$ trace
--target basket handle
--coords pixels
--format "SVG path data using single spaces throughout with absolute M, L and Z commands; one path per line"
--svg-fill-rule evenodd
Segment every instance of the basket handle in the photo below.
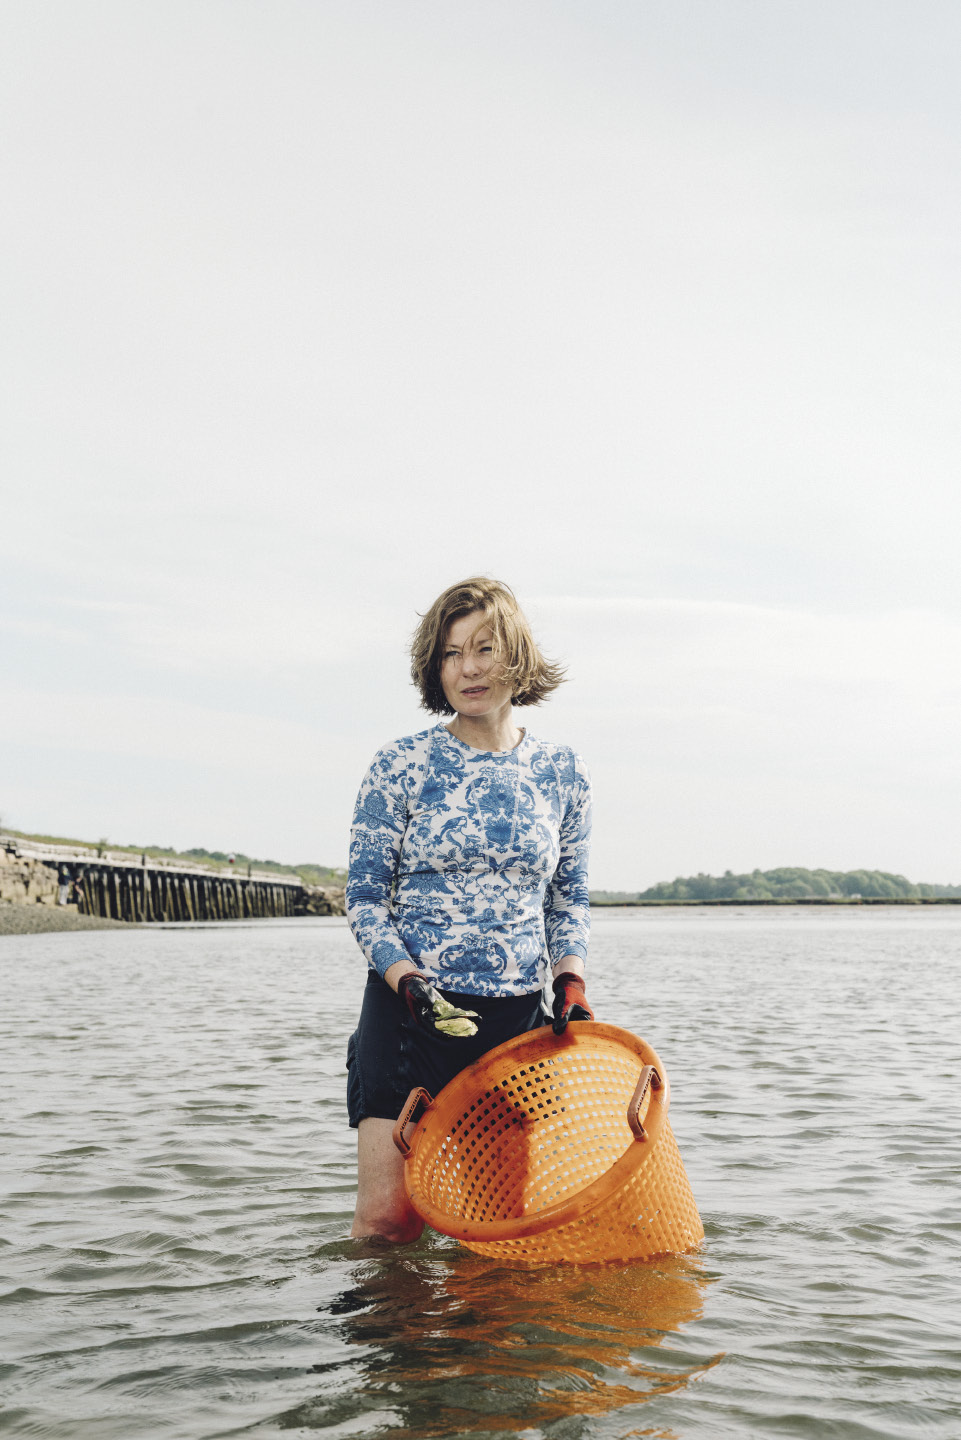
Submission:
M 647 1064 L 642 1068 L 638 1082 L 628 1106 L 627 1113 L 628 1124 L 637 1140 L 644 1141 L 649 1137 L 640 1119 L 640 1110 L 649 1087 L 654 1091 L 660 1091 L 664 1085 L 661 1075 L 653 1065 Z M 669 1092 L 663 1097 L 665 1111 L 669 1098 Z
M 415 1087 L 410 1093 L 394 1126 L 392 1134 L 393 1142 L 402 1155 L 407 1159 L 411 1150 L 411 1146 L 404 1132 L 410 1124 L 415 1124 L 420 1117 L 419 1113 L 433 1103 L 433 1098 L 427 1090 L 422 1087 Z

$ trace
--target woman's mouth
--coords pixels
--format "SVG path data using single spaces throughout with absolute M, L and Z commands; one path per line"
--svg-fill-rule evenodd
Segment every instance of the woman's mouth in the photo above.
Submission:
M 485 685 L 463 689 L 461 693 L 468 698 L 484 694 L 487 688 Z

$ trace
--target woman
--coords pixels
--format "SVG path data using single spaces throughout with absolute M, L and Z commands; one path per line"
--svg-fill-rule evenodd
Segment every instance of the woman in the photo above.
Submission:
M 445 590 L 423 617 L 412 642 L 412 676 L 426 710 L 453 718 L 379 750 L 360 788 L 352 827 L 347 902 L 349 924 L 370 965 L 360 1022 L 347 1050 L 350 1124 L 358 1129 L 358 1198 L 352 1234 L 403 1242 L 416 1239 L 423 1227 L 404 1192 L 402 1159 L 391 1141 L 392 1127 L 411 1089 L 420 1084 L 435 1096 L 454 1075 L 489 1049 L 544 1023 L 543 992 L 549 966 L 552 972 L 554 1029 L 560 1034 L 570 1019 L 592 1019 L 583 979 L 589 931 L 587 872 L 591 808 L 590 781 L 581 760 L 570 748 L 538 741 L 514 721 L 513 708 L 541 703 L 562 681 L 562 668 L 544 660 L 508 586 L 476 577 Z

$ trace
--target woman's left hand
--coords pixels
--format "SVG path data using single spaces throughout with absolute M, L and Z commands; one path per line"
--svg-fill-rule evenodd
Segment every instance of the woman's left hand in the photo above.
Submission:
M 556 1035 L 562 1034 L 570 1021 L 594 1020 L 594 1014 L 587 1002 L 585 982 L 583 976 L 572 971 L 565 971 L 555 976 L 553 983 L 554 998 L 553 1013 L 553 1030 Z

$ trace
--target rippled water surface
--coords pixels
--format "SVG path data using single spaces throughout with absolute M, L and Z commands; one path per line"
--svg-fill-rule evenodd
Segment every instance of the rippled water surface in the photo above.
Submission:
M 596 912 L 590 993 L 598 1016 L 640 1033 L 658 1048 L 673 1081 L 672 1121 L 708 1233 L 699 1256 L 603 1269 L 512 1270 L 435 1236 L 396 1252 L 345 1241 L 354 1195 L 354 1142 L 343 1108 L 343 1060 L 364 973 L 342 920 L 59 934 L 0 939 L 3 1178 L 0 1208 L 0 1431 L 15 1436 L 193 1440 L 213 1436 L 576 1437 L 946 1437 L 961 1437 L 961 1086 L 961 913 L 894 909 Z

